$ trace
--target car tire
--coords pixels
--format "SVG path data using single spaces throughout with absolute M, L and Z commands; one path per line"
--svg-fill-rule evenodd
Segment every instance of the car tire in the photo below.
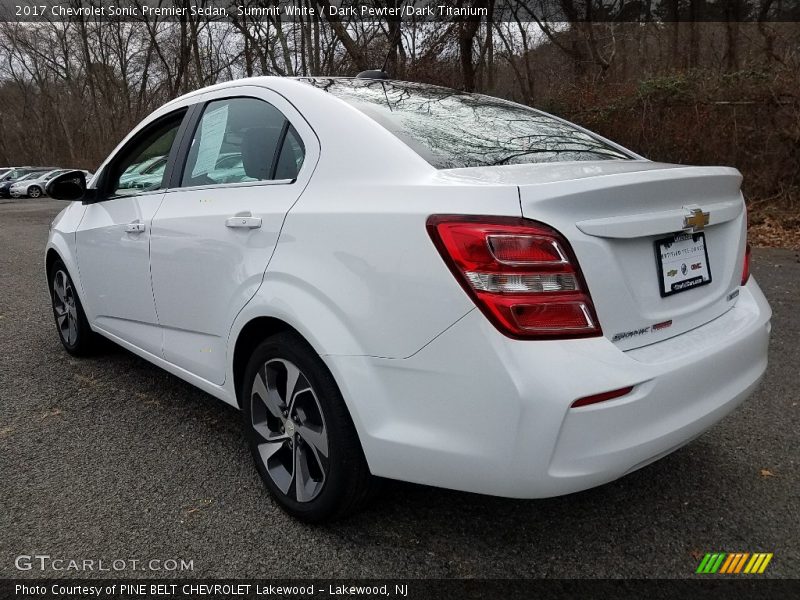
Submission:
M 68 353 L 74 356 L 85 356 L 93 354 L 99 347 L 99 336 L 92 331 L 90 327 L 70 274 L 61 260 L 55 260 L 49 271 L 48 278 L 52 307 L 58 333 L 62 344 Z
M 245 432 L 258 471 L 265 485 L 280 506 L 292 516 L 305 522 L 316 523 L 338 519 L 360 510 L 372 496 L 376 483 L 369 470 L 355 428 L 338 387 L 327 367 L 314 350 L 298 334 L 286 332 L 269 337 L 253 350 L 244 375 L 240 394 Z
M 28 190 L 27 194 L 29 198 L 34 198 L 34 199 L 38 198 L 42 196 L 42 189 L 37 186 L 31 186 Z

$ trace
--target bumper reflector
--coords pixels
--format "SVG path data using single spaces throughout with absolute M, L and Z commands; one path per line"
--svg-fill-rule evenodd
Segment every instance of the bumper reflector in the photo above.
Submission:
M 620 397 L 628 394 L 633 390 L 633 386 L 623 388 L 581 398 L 572 403 L 571 407 L 576 408 L 598 403 Z

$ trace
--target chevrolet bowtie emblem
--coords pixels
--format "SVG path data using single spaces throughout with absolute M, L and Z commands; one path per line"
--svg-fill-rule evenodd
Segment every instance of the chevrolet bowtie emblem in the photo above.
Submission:
M 705 225 L 708 225 L 709 221 L 709 212 L 704 212 L 700 209 L 691 209 L 691 215 L 684 217 L 684 230 L 690 230 L 694 233 L 703 230 Z

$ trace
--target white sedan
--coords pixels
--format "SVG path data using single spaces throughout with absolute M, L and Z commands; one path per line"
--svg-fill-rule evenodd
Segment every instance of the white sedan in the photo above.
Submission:
M 369 497 L 377 476 L 506 497 L 533 498 L 565 494 L 607 483 L 666 455 L 703 433 L 751 394 L 766 370 L 771 310 L 749 271 L 745 208 L 736 169 L 656 164 L 569 122 L 512 102 L 426 85 L 378 79 L 264 77 L 221 84 L 181 96 L 150 115 L 119 144 L 87 187 L 79 172 L 63 174 L 47 185 L 52 197 L 75 200 L 52 223 L 45 261 L 58 332 L 68 353 L 85 355 L 100 334 L 229 404 L 239 407 L 257 469 L 279 504 L 296 517 L 315 522 L 351 513 Z M 163 155 L 168 156 L 161 178 L 144 189 L 119 185 L 129 166 Z M 220 156 L 241 156 L 220 178 Z

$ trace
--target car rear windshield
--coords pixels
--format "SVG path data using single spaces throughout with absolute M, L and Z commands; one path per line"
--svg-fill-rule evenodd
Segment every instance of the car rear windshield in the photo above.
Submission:
M 571 125 L 534 109 L 492 97 L 428 85 L 381 80 L 353 79 L 310 78 L 305 81 L 347 102 L 379 123 L 409 146 L 433 166 L 440 169 L 565 161 L 619 160 L 633 158 L 598 138 Z

